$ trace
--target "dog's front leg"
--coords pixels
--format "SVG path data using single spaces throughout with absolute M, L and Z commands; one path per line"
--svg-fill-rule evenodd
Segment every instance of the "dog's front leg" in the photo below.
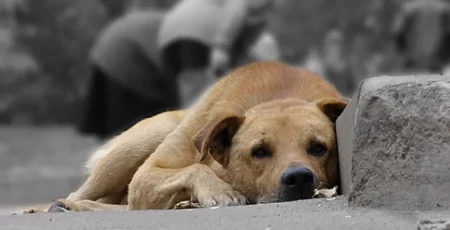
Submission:
M 129 186 L 128 207 L 129 210 L 164 209 L 173 208 L 176 203 L 189 199 L 198 201 L 203 207 L 241 205 L 246 204 L 247 200 L 245 197 L 235 190 L 227 183 L 222 180 L 206 165 L 196 163 L 184 168 L 178 169 L 166 169 L 154 167 L 141 167 L 135 175 Z

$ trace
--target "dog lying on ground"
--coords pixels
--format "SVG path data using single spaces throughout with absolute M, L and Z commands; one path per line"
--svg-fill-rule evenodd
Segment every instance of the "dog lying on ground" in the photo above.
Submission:
M 237 205 L 289 201 L 312 198 L 314 189 L 324 186 L 333 186 L 339 183 L 336 139 L 334 122 L 349 102 L 342 97 L 333 86 L 318 75 L 277 62 L 261 62 L 251 64 L 237 69 L 220 80 L 207 91 L 191 109 L 168 112 L 146 119 L 111 140 L 94 154 L 87 164 L 89 176 L 82 186 L 66 198 L 58 201 L 48 207 L 23 210 L 18 213 L 55 212 L 63 210 L 80 211 L 171 209 L 178 203 L 187 200 L 197 201 L 202 207 Z

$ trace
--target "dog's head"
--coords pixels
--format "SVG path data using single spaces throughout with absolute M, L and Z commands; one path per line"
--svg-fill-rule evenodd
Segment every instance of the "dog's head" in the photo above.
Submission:
M 314 190 L 323 185 L 333 186 L 339 183 L 338 162 L 335 129 L 335 121 L 347 105 L 347 100 L 329 97 L 312 102 L 307 102 L 296 99 L 289 99 L 269 102 L 256 106 L 241 116 L 237 115 L 229 115 L 207 125 L 195 135 L 193 140 L 203 159 L 212 158 L 220 164 L 219 176 L 248 198 L 251 203 L 263 203 L 288 201 L 312 198 Z

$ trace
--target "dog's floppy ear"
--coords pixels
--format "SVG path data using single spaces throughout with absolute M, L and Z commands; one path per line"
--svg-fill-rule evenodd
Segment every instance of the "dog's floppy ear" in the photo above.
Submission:
M 329 97 L 325 97 L 315 101 L 316 104 L 321 111 L 333 122 L 337 121 L 336 120 L 341 114 L 348 104 L 350 99 L 344 98 Z
M 192 140 L 195 146 L 200 153 L 200 162 L 204 159 L 209 152 L 212 157 L 222 165 L 226 166 L 228 162 L 228 151 L 231 144 L 231 140 L 238 129 L 243 122 L 246 117 L 240 116 L 236 116 L 232 115 L 215 122 L 211 122 L 198 131 L 194 136 Z

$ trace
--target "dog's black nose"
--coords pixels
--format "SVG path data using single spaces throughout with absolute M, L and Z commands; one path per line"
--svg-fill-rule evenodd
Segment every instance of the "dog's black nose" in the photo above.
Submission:
M 288 200 L 307 199 L 312 197 L 315 183 L 315 178 L 314 174 L 310 169 L 303 167 L 293 167 L 288 169 L 281 175 L 281 185 L 285 196 Z
M 284 186 L 293 188 L 296 187 L 308 185 L 314 183 L 314 175 L 312 171 L 306 168 L 302 167 L 296 167 L 294 168 L 290 168 L 286 170 L 283 174 L 281 178 L 281 181 Z

